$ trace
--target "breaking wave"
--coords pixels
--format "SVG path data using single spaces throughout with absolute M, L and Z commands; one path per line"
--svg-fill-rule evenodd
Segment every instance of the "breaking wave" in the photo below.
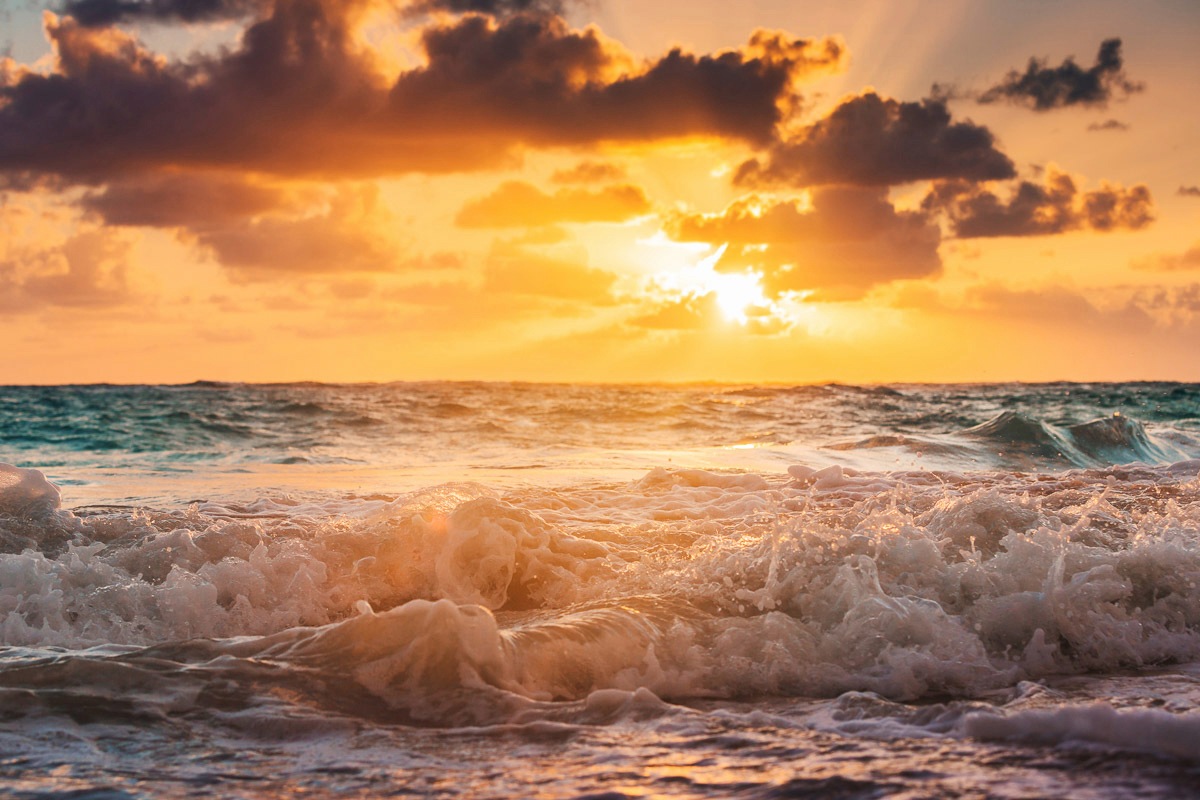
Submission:
M 59 492 L 35 470 L 0 469 L 0 638 L 10 648 L 119 648 L 113 659 L 135 665 L 166 659 L 190 665 L 187 675 L 247 672 L 260 681 L 301 682 L 317 704 L 358 702 L 367 712 L 438 725 L 492 720 L 541 703 L 582 702 L 595 691 L 648 689 L 665 699 L 826 696 L 857 690 L 906 701 L 935 696 L 976 697 L 1029 679 L 1186 661 L 1200 656 L 1200 461 L 1164 467 L 1125 467 L 1037 476 L 924 472 L 883 473 L 795 466 L 785 476 L 656 469 L 634 483 L 519 490 L 503 494 L 472 484 L 448 485 L 387 500 L 259 500 L 246 504 L 198 504 L 177 512 L 138 508 L 71 512 L 58 508 Z M 0 686 L 23 686 L 42 666 L 0 672 Z M 62 670 L 60 655 L 43 668 Z

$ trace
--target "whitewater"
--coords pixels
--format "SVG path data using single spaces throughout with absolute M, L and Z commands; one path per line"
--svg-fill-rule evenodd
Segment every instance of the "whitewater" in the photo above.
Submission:
M 580 798 L 1192 797 L 1200 784 L 1200 386 L 1167 383 L 841 386 L 621 386 L 455 383 L 363 385 L 199 383 L 185 386 L 0 387 L 0 795 L 21 798 L 331 797 L 424 796 Z

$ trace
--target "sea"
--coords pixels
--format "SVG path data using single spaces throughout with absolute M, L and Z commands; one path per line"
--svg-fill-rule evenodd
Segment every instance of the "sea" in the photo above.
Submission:
M 0 796 L 22 800 L 125 800 L 129 798 L 378 798 L 1174 798 L 1200 795 L 1200 386 L 1170 383 L 926 385 L 561 385 L 521 383 L 239 384 L 205 382 L 178 386 L 0 387 Z

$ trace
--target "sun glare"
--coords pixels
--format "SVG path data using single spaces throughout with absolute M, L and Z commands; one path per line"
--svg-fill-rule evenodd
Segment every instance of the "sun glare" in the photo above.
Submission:
M 722 313 L 728 321 L 744 324 L 748 321 L 748 312 L 751 308 L 768 306 L 770 301 L 765 297 L 761 283 L 761 277 L 755 273 L 714 273 L 708 279 L 708 286 L 716 298 L 716 302 Z

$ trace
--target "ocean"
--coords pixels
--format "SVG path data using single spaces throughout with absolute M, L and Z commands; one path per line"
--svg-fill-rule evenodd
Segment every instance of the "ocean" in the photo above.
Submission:
M 27 800 L 217 797 L 858 798 L 1173 798 L 1200 793 L 1200 386 L 1167 383 L 842 386 L 638 386 L 441 383 L 365 385 L 199 383 L 185 386 L 0 387 L 0 640 L 0 795 Z

